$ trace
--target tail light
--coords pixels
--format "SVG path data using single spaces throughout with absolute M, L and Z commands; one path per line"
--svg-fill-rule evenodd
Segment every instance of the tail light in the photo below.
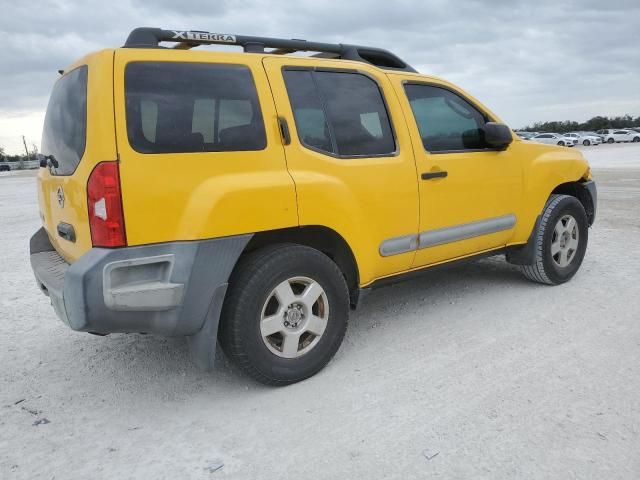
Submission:
M 126 235 L 124 221 L 118 162 L 114 161 L 105 161 L 96 165 L 89 178 L 87 186 L 87 198 L 90 230 L 93 247 L 119 247 L 126 246 Z

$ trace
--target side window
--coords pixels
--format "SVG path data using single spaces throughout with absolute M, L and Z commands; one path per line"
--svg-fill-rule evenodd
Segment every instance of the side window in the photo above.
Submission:
M 435 86 L 416 84 L 406 84 L 405 90 L 418 126 L 425 150 L 432 152 L 475 150 L 492 148 L 484 141 L 484 125 L 487 121 L 484 115 L 468 102 L 456 94 L 446 89 Z
M 263 150 L 266 146 L 265 130 L 255 85 L 250 71 L 246 66 L 218 64 L 165 62 L 134 62 L 127 65 L 125 72 L 125 92 L 128 141 L 133 149 L 141 153 L 174 153 Z
M 390 155 L 395 152 L 396 146 L 388 114 L 379 88 L 373 80 L 359 73 L 303 70 L 285 70 L 283 73 L 301 143 L 309 147 L 340 156 L 369 156 Z
M 300 142 L 304 145 L 330 153 L 337 154 L 333 140 L 329 132 L 329 128 L 320 96 L 315 84 L 311 71 L 303 70 L 285 70 L 283 73 L 289 98 L 292 108 Z

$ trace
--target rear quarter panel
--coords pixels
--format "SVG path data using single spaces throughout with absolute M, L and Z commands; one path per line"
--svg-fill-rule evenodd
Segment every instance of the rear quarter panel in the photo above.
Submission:
M 116 122 L 124 211 L 128 244 L 136 245 L 171 241 L 203 239 L 250 233 L 298 225 L 294 184 L 287 170 L 272 96 L 259 55 L 198 51 L 182 51 L 143 49 L 121 49 L 116 51 L 114 79 Z M 260 151 L 144 154 L 136 152 L 129 144 L 126 124 L 124 72 L 127 64 L 134 61 L 152 61 L 244 64 L 251 69 L 260 101 L 267 139 L 267 148 Z

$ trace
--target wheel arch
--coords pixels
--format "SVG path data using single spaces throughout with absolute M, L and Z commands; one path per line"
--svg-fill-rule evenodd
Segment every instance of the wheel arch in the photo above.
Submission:
M 545 201 L 545 206 L 551 196 L 555 194 L 561 194 L 571 196 L 577 199 L 582 205 L 587 216 L 589 226 L 594 224 L 597 206 L 597 195 L 595 187 L 595 183 L 591 180 L 579 179 L 581 180 L 565 182 L 558 185 L 550 192 Z M 535 236 L 539 226 L 542 212 L 540 212 L 535 221 L 526 243 L 507 247 L 506 258 L 511 263 L 521 265 L 526 265 L 530 263 L 535 250 Z
M 344 238 L 335 231 L 327 227 L 318 225 L 305 226 L 286 228 L 255 233 L 243 251 L 242 255 L 246 254 L 266 246 L 282 243 L 292 243 L 307 246 L 320 251 L 332 259 L 343 273 L 349 290 L 351 308 L 357 307 L 360 295 L 359 284 L 359 271 L 356 259 L 351 248 Z
M 589 190 L 586 182 L 582 180 L 567 182 L 559 185 L 554 188 L 550 195 L 557 194 L 562 194 L 572 196 L 579 200 L 585 210 L 590 225 L 592 225 L 595 219 L 596 207 L 596 200 L 593 195 Z

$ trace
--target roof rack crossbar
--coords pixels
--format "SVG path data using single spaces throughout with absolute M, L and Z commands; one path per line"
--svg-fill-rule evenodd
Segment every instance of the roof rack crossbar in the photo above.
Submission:
M 242 46 L 245 52 L 285 54 L 300 51 L 306 51 L 326 53 L 339 58 L 366 62 L 383 68 L 416 72 L 413 68 L 394 54 L 384 49 L 352 45 L 315 42 L 297 39 L 283 39 L 275 38 L 225 34 L 200 31 L 166 30 L 155 28 L 140 27 L 133 30 L 129 35 L 125 43 L 124 48 L 159 48 L 161 42 L 171 42 L 176 43 L 173 49 L 189 49 L 196 46 L 217 44 Z M 265 48 L 275 49 L 270 52 L 265 52 Z

